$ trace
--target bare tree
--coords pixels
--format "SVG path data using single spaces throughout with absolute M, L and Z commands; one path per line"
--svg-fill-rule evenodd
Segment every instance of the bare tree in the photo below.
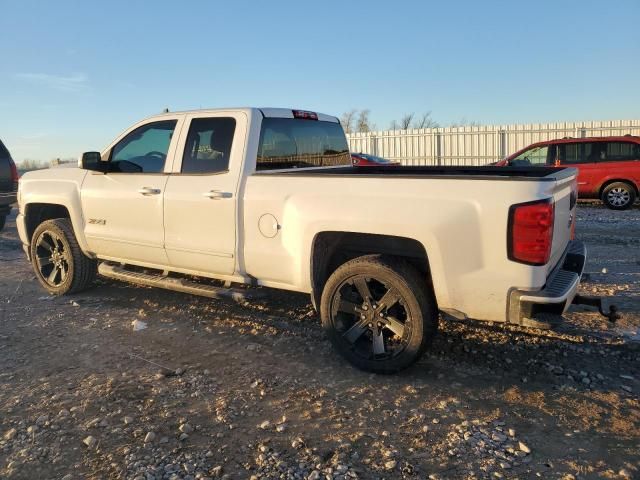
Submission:
M 409 129 L 413 120 L 415 114 L 413 112 L 411 113 L 404 114 L 400 121 L 400 128 L 404 130 Z
M 473 120 L 467 120 L 464 116 L 460 121 L 456 122 L 452 122 L 449 127 L 463 127 L 467 126 L 476 127 L 481 126 L 481 123 L 477 121 Z
M 438 128 L 439 124 L 431 116 L 431 111 L 426 112 L 419 118 L 414 122 L 414 128 L 422 129 L 425 128 Z
M 18 170 L 22 173 L 29 171 L 41 169 L 48 168 L 49 165 L 45 162 L 39 160 L 25 159 L 17 163 Z
M 356 108 L 343 113 L 341 117 L 341 123 L 345 133 L 352 133 L 354 130 L 354 123 L 356 118 L 357 112 Z
M 438 128 L 439 124 L 431 116 L 431 112 L 429 111 L 416 118 L 415 113 L 407 113 L 401 118 L 400 122 L 393 120 L 390 124 L 389 129 L 393 130 L 415 128 L 419 129 L 424 128 Z
M 356 124 L 356 130 L 359 132 L 368 132 L 374 129 L 374 125 L 371 122 L 369 118 L 370 110 L 368 109 L 364 109 L 359 112 L 358 118 Z

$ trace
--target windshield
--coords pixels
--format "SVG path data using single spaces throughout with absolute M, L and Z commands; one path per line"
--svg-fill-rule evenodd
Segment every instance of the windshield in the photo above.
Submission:
M 510 161 L 510 165 L 515 166 L 545 166 L 547 163 L 548 149 L 550 148 L 547 146 L 538 146 L 529 149 L 523 152 L 519 155 Z
M 351 165 L 351 159 L 345 135 L 339 123 L 301 119 L 277 118 L 265 118 L 262 123 L 262 127 L 258 149 L 257 170 L 262 170 L 330 166 Z

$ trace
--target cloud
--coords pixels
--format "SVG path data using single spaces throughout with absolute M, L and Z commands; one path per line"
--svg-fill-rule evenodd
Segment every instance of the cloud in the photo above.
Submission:
M 42 86 L 62 91 L 73 92 L 85 91 L 88 87 L 88 79 L 87 75 L 83 73 L 79 73 L 68 75 L 55 75 L 43 73 L 18 73 L 14 75 L 16 79 L 23 80 L 33 84 Z

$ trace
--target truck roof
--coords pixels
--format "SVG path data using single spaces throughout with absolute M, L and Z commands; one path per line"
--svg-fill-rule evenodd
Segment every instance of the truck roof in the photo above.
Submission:
M 339 123 L 339 121 L 337 117 L 317 112 L 313 112 L 308 110 L 285 108 L 261 107 L 233 107 L 229 108 L 213 108 L 176 111 L 172 111 L 149 116 L 144 120 L 177 114 L 191 114 L 195 113 L 199 114 L 206 113 L 232 112 L 259 113 L 265 117 L 274 118 L 294 118 L 294 112 L 308 112 L 317 114 L 317 120 Z

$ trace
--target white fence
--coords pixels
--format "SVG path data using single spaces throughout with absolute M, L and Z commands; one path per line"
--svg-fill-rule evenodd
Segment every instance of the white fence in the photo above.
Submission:
M 640 120 L 616 120 L 606 121 L 567 122 L 540 124 L 519 124 L 495 126 L 477 126 L 425 129 L 396 130 L 359 133 L 354 133 L 347 135 L 351 151 L 377 155 L 388 159 L 401 161 L 405 165 L 482 165 L 499 160 L 532 143 L 566 137 L 580 137 L 626 135 L 640 135 Z

